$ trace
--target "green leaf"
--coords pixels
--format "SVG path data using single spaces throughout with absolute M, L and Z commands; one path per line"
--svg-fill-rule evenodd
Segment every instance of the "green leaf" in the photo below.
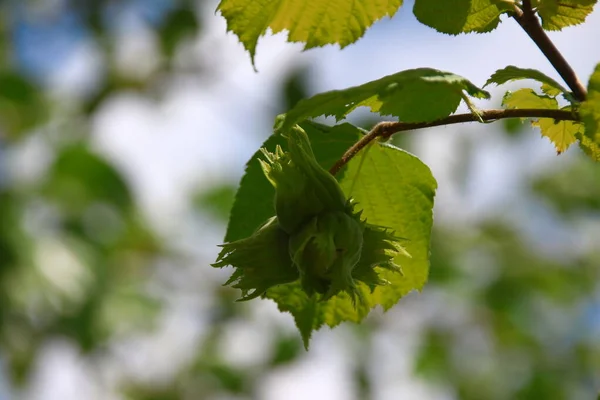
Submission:
M 544 109 L 558 109 L 558 104 L 555 99 L 547 96 L 537 94 L 534 90 L 527 88 L 523 89 L 520 89 L 514 92 L 507 91 L 504 97 L 502 103 L 505 107 L 513 109 L 525 109 L 529 108 Z
M 303 120 L 323 115 L 334 116 L 339 121 L 352 111 L 361 106 L 368 106 L 373 111 L 381 114 L 399 117 L 402 122 L 427 122 L 446 117 L 455 111 L 461 101 L 464 90 L 470 95 L 479 98 L 489 98 L 489 94 L 462 77 L 451 73 L 429 68 L 419 68 L 404 71 L 348 89 L 325 92 L 301 101 L 287 113 L 283 126 L 284 130 Z
M 568 93 L 567 89 L 554 80 L 538 70 L 532 69 L 525 69 L 512 66 L 508 66 L 500 70 L 497 70 L 487 81 L 484 86 L 484 87 L 493 83 L 500 85 L 510 81 L 525 79 L 531 79 L 536 80 L 542 83 L 542 90 L 548 95 L 553 97 L 561 93 Z
M 562 28 L 583 23 L 588 15 L 593 11 L 593 8 L 597 0 L 538 0 L 534 5 L 542 20 L 542 27 L 546 30 L 561 30 Z
M 392 17 L 402 4 L 402 0 L 333 0 L 329 1 L 315 0 L 222 0 L 217 9 L 227 21 L 227 30 L 235 33 L 251 56 L 253 64 L 256 51 L 256 47 L 259 37 L 265 34 L 269 27 L 274 34 L 285 30 L 289 31 L 288 42 L 305 42 L 305 49 L 338 43 L 342 48 L 358 40 L 374 22 L 386 16 Z
M 429 262 L 429 247 L 432 222 L 433 201 L 437 184 L 428 167 L 413 155 L 388 144 L 377 143 L 371 148 L 359 171 L 360 160 L 354 158 L 350 163 L 345 176 L 340 183 L 346 192 L 353 188 L 351 193 L 345 193 L 355 199 L 369 223 L 389 227 L 400 237 L 408 239 L 403 245 L 411 256 L 410 260 L 399 256 L 395 262 L 402 267 L 403 275 L 396 274 L 391 271 L 381 271 L 381 276 L 391 282 L 391 285 L 377 287 L 371 297 L 374 304 L 381 304 L 386 311 L 403 296 L 413 290 L 420 290 L 427 281 Z
M 360 322 L 376 304 L 381 304 L 386 310 L 397 302 L 399 298 L 414 289 L 421 289 L 427 278 L 429 251 L 429 238 L 432 222 L 433 198 L 436 184 L 428 168 L 412 155 L 388 145 L 375 144 L 369 152 L 359 172 L 360 157 L 356 157 L 336 176 L 345 192 L 354 187 L 352 195 L 359 203 L 356 209 L 363 209 L 363 217 L 371 224 L 388 226 L 399 236 L 408 239 L 405 246 L 413 258 L 398 255 L 393 261 L 402 267 L 403 275 L 384 268 L 377 268 L 379 275 L 393 284 L 379 287 L 372 293 L 365 283 L 357 282 L 357 288 L 363 301 L 354 302 L 346 292 L 341 292 L 326 301 L 317 301 L 317 297 L 307 295 L 298 281 L 269 288 L 265 296 L 275 301 L 281 311 L 291 312 L 307 346 L 312 332 L 324 325 L 332 327 L 344 321 Z M 250 161 L 236 197 L 225 241 L 241 239 L 251 235 L 264 221 L 275 213 L 273 206 L 274 190 L 265 177 L 257 159 L 261 153 L 257 152 Z M 327 169 L 356 141 L 363 132 L 349 123 L 331 127 L 305 121 L 301 126 L 308 133 L 317 161 Z M 274 135 L 265 142 L 264 146 L 271 149 L 284 141 L 279 135 Z M 365 235 L 365 245 L 369 240 Z
M 455 35 L 462 33 L 473 32 L 487 32 L 496 28 L 499 22 L 499 18 L 502 13 L 508 11 L 509 7 L 507 3 L 493 0 L 447 0 L 443 1 L 435 0 L 416 0 L 413 10 L 414 14 L 420 22 L 433 28 L 440 32 Z
M 555 97 L 561 93 L 561 90 L 557 88 L 546 83 L 542 83 L 541 88 L 542 92 L 551 97 Z
M 566 150 L 569 146 L 577 140 L 577 136 L 583 131 L 583 124 L 573 121 L 557 121 L 550 118 L 541 118 L 538 120 L 532 122 L 532 126 L 540 127 L 542 135 L 549 138 L 555 146 L 558 154 L 560 154 Z
M 573 143 L 577 140 L 577 135 L 581 134 L 583 129 L 582 124 L 574 121 L 556 121 L 551 118 L 540 118 L 532 122 L 532 126 L 540 128 L 542 136 L 549 138 L 556 148 L 558 154 L 562 153 Z M 555 98 L 537 94 L 531 89 L 521 89 L 515 92 L 507 92 L 503 99 L 503 105 L 509 108 L 524 108 L 547 109 L 558 109 L 558 103 Z
M 600 144 L 594 142 L 588 137 L 581 133 L 581 130 L 576 136 L 579 141 L 579 145 L 581 150 L 592 159 L 595 161 L 600 161 Z
M 580 113 L 585 126 L 585 136 L 590 139 L 591 143 L 600 144 L 600 64 L 598 64 L 589 80 L 587 91 L 588 89 L 587 99 L 581 104 Z
M 318 302 L 308 297 L 298 283 L 278 286 L 267 291 L 267 297 L 275 300 L 281 311 L 286 311 L 292 314 L 301 333 L 306 347 L 313 330 L 317 330 L 324 325 L 333 327 L 344 321 L 360 322 L 374 305 L 380 305 L 386 310 L 396 304 L 400 298 L 413 290 L 420 290 L 427 280 L 429 265 L 429 247 L 432 218 L 433 199 L 437 185 L 429 169 L 416 157 L 395 147 L 384 144 L 375 143 L 359 169 L 360 157 L 356 157 L 350 162 L 345 175 L 340 182 L 347 195 L 353 197 L 358 203 L 357 208 L 363 210 L 363 216 L 369 223 L 388 227 L 395 231 L 396 235 L 408 239 L 404 245 L 411 258 L 399 255 L 393 261 L 402 267 L 403 275 L 390 270 L 380 268 L 378 272 L 381 277 L 389 281 L 389 285 L 379 286 L 372 292 L 363 284 L 359 285 L 363 301 L 354 303 L 347 294 L 342 293 L 324 302 Z
M 298 282 L 277 286 L 268 290 L 266 297 L 272 299 L 277 304 L 280 311 L 292 314 L 297 327 L 301 334 L 305 348 L 308 349 L 309 341 L 313 331 L 317 330 L 325 324 L 330 327 L 334 327 L 345 321 L 349 321 L 358 323 L 368 314 L 370 307 L 363 303 L 359 302 L 354 304 L 347 293 L 343 292 L 324 302 L 319 302 L 315 296 L 309 297 Z M 368 290 L 365 286 L 361 284 L 360 288 L 366 296 Z

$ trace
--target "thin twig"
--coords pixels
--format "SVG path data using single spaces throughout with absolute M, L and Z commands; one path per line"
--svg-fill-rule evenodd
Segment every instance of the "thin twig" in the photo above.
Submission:
M 511 118 L 551 118 L 557 120 L 561 120 L 580 121 L 579 116 L 575 113 L 571 111 L 544 109 L 490 109 L 488 110 L 479 110 L 479 115 L 475 115 L 471 113 L 459 114 L 453 115 L 436 121 L 419 123 L 389 122 L 381 122 L 374 126 L 373 129 L 364 136 L 345 152 L 343 156 L 332 166 L 329 172 L 334 175 L 355 156 L 361 150 L 372 141 L 377 138 L 386 139 L 399 132 L 452 124 L 471 122 L 480 122 L 479 118 L 486 122 L 490 122 L 502 119 Z
M 587 90 L 577 76 L 572 68 L 553 43 L 546 34 L 541 25 L 532 7 L 530 0 L 523 0 L 522 10 L 516 6 L 512 16 L 529 36 L 560 75 L 572 91 L 575 98 L 579 101 L 585 101 L 587 94 Z

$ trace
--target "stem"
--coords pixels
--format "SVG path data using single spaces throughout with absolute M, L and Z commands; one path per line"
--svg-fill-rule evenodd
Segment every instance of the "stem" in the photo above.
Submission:
M 533 41 L 556 70 L 572 91 L 575 98 L 582 103 L 586 98 L 588 92 L 577 76 L 572 68 L 553 43 L 546 34 L 541 25 L 532 7 L 530 0 L 523 0 L 522 10 L 515 6 L 513 17 Z
M 479 110 L 479 116 L 469 113 L 452 115 L 442 119 L 431 122 L 408 123 L 400 122 L 381 122 L 374 126 L 373 129 L 364 136 L 345 152 L 343 156 L 332 166 L 329 172 L 334 175 L 355 156 L 361 150 L 376 138 L 388 139 L 394 134 L 399 132 L 432 127 L 446 125 L 469 122 L 480 122 L 480 118 L 485 122 L 490 122 L 502 119 L 511 118 L 551 118 L 555 120 L 570 121 L 579 121 L 579 115 L 571 111 L 547 109 L 491 109 L 487 110 Z

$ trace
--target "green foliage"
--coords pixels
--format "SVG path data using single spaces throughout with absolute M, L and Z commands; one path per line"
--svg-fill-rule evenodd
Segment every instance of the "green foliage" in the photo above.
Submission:
M 583 125 L 575 121 L 557 121 L 550 118 L 540 118 L 532 121 L 532 126 L 540 128 L 542 136 L 549 138 L 555 146 L 558 154 L 563 152 L 583 134 Z M 543 95 L 537 94 L 533 89 L 520 89 L 515 92 L 507 92 L 503 99 L 503 105 L 509 108 L 554 109 L 559 109 L 558 103 L 555 97 L 548 95 Z M 556 97 L 559 92 L 547 88 L 545 93 L 554 93 Z M 569 110 L 569 106 L 562 109 Z
M 560 30 L 566 27 L 583 23 L 588 15 L 592 12 L 597 0 L 538 0 L 533 2 L 542 20 L 542 27 L 546 30 Z
M 264 155 L 259 149 L 248 162 L 233 204 L 225 238 L 225 242 L 231 242 L 251 236 L 258 227 L 275 214 L 275 208 L 273 202 L 275 194 L 275 189 L 265 177 L 259 161 Z M 359 138 L 359 132 L 349 124 L 344 124 L 333 127 L 307 121 L 300 124 L 307 134 L 313 147 L 316 159 L 323 168 L 327 169 L 335 163 L 341 154 Z M 285 139 L 280 135 L 272 135 L 263 143 L 262 148 L 273 149 L 278 145 L 285 146 Z M 343 170 L 338 178 L 344 175 Z
M 581 113 L 583 121 L 585 125 L 585 135 L 595 143 L 600 145 L 600 64 L 598 64 L 589 80 L 588 87 L 588 92 L 587 99 L 581 105 Z
M 542 118 L 532 122 L 532 126 L 540 128 L 542 135 L 548 137 L 554 144 L 559 155 L 566 150 L 570 145 L 576 142 L 577 138 L 583 131 L 583 126 L 579 123 L 572 121 L 559 121 L 546 118 Z
M 515 92 L 507 92 L 503 98 L 502 104 L 508 108 L 520 108 L 527 109 L 525 108 L 536 109 L 558 109 L 558 103 L 554 98 L 547 96 L 538 94 L 532 89 L 526 88 L 524 89 L 520 89 Z
M 390 271 L 382 271 L 382 277 L 390 281 L 390 285 L 377 288 L 373 294 L 374 302 L 381 305 L 387 310 L 411 290 L 421 290 L 427 279 L 428 274 L 430 233 L 433 220 L 433 200 L 437 184 L 428 167 L 413 155 L 390 145 L 377 143 L 369 150 L 362 165 L 360 159 L 352 159 L 345 176 L 341 181 L 342 187 L 347 194 L 355 199 L 368 222 L 373 224 L 385 226 L 391 229 L 400 237 L 408 239 L 403 245 L 412 258 L 404 259 L 401 255 L 398 263 L 402 268 L 403 275 L 394 274 Z
M 455 35 L 462 33 L 475 32 L 479 33 L 488 32 L 496 28 L 500 21 L 500 15 L 509 10 L 511 6 L 506 2 L 491 0 L 451 0 L 447 1 L 429 0 L 415 0 L 413 11 L 418 20 L 424 24 L 433 28 L 440 32 Z
M 270 28 L 274 34 L 285 30 L 289 32 L 288 41 L 293 42 L 305 42 L 305 49 L 331 44 L 338 43 L 342 48 L 358 40 L 372 23 L 386 16 L 392 17 L 402 4 L 402 0 L 377 0 L 373 1 L 357 0 L 338 0 L 325 2 L 317 0 L 259 0 L 222 0 L 217 9 L 227 21 L 227 29 L 235 33 L 251 56 L 254 63 L 258 39 Z
M 582 214 L 591 214 L 600 212 L 600 169 L 596 168 L 588 159 L 580 158 L 567 167 L 569 168 L 559 170 L 536 179 L 532 186 L 533 192 L 543 199 L 545 203 L 558 213 L 570 217 L 575 217 Z M 572 178 L 577 176 L 577 180 Z
M 258 40 L 270 28 L 273 33 L 288 31 L 288 41 L 305 43 L 305 49 L 338 43 L 342 48 L 358 40 L 374 22 L 386 16 L 393 17 L 402 4 L 403 0 L 375 1 L 360 0 L 344 1 L 340 0 L 325 2 L 317 0 L 280 0 L 274 1 L 262 0 L 258 1 L 246 0 L 222 0 L 217 9 L 227 21 L 227 29 L 237 35 L 254 62 Z M 454 35 L 471 32 L 482 33 L 497 29 L 502 14 L 513 11 L 516 3 L 504 0 L 416 0 L 413 9 L 414 14 L 420 22 L 433 28 L 440 32 Z M 565 27 L 582 23 L 594 7 L 596 0 L 533 0 L 533 4 L 542 19 L 542 27 L 547 30 L 559 30 Z
M 33 83 L 17 72 L 9 71 L 4 71 L 0 68 L 0 106 L 0 116 L 1 120 L 0 125 L 0 137 L 17 138 L 23 134 L 29 129 L 44 121 L 47 115 L 46 104 L 39 90 Z
M 134 384 L 123 378 L 127 399 L 256 397 L 273 369 L 302 357 L 301 343 L 271 320 L 256 322 L 252 306 L 233 303 L 238 291 L 215 286 L 206 269 L 177 268 L 180 257 L 193 267 L 207 265 L 207 260 L 180 253 L 179 239 L 167 232 L 165 245 L 143 219 L 131 187 L 135 175 L 124 176 L 111 162 L 92 150 L 85 135 L 109 100 L 130 92 L 159 102 L 162 92 L 190 72 L 211 80 L 214 63 L 197 63 L 179 50 L 202 32 L 200 10 L 192 0 L 175 0 L 167 6 L 135 1 L 126 9 L 145 8 L 138 21 L 159 61 L 149 75 L 121 71 L 121 25 L 109 17 L 122 7 L 111 2 L 54 2 L 52 8 L 37 2 L 0 2 L 0 126 L 0 352 L 12 385 L 34 383 L 30 368 L 58 342 L 76 349 L 77 361 L 89 366 L 112 357 L 113 345 L 149 335 L 159 304 L 167 303 L 163 320 L 171 321 L 171 311 L 183 298 L 211 305 L 199 343 L 185 349 L 194 359 L 168 379 Z M 596 398 L 600 353 L 594 329 L 600 262 L 596 237 L 600 192 L 598 166 L 585 158 L 568 158 L 544 167 L 525 200 L 493 209 L 494 214 L 533 217 L 518 227 L 509 219 L 477 218 L 448 223 L 443 217 L 437 220 L 429 259 L 429 243 L 435 182 L 427 168 L 414 156 L 375 140 L 350 160 L 337 176 L 344 197 L 356 198 L 354 209 L 313 218 L 291 251 L 300 269 L 291 262 L 289 233 L 267 223 L 263 228 L 270 248 L 265 253 L 261 237 L 242 251 L 235 263 L 259 264 L 258 275 L 238 270 L 231 282 L 243 291 L 241 296 L 264 295 L 293 316 L 307 345 L 313 330 L 347 321 L 363 322 L 343 336 L 355 340 L 356 380 L 362 389 L 359 398 L 373 398 L 370 365 L 380 318 L 363 319 L 377 303 L 387 310 L 409 291 L 421 289 L 429 277 L 425 299 L 401 304 L 419 316 L 417 371 L 462 399 Z M 303 72 L 289 80 L 287 101 L 276 108 L 288 112 L 287 129 L 298 123 L 307 131 L 319 166 L 328 169 L 366 133 L 348 124 L 329 127 L 306 120 L 323 114 L 341 119 L 360 105 L 407 122 L 430 122 L 450 115 L 468 94 L 485 99 L 486 93 L 461 77 L 427 68 L 398 73 L 357 87 L 316 96 L 293 108 L 308 91 Z M 376 20 L 396 13 L 403 1 L 223 0 L 220 6 L 228 24 L 254 58 L 258 39 L 267 32 L 289 31 L 289 40 L 304 42 L 307 48 L 335 43 L 343 47 L 357 40 Z M 505 107 L 568 110 L 583 122 L 538 119 L 533 122 L 562 152 L 576 139 L 586 155 L 600 162 L 599 69 L 589 79 L 587 100 L 579 102 L 571 96 L 572 82 L 561 84 L 539 71 L 510 66 L 497 71 L 485 85 L 529 78 L 541 82 L 541 89 L 519 91 L 505 96 Z M 30 76 L 21 60 L 24 25 L 51 26 L 66 16 L 102 61 L 90 93 L 83 91 L 75 100 L 47 90 L 54 80 Z M 420 21 L 444 33 L 486 32 L 511 22 L 511 7 L 523 7 L 523 2 L 484 0 L 416 0 L 413 12 Z M 276 213 L 274 189 L 261 171 L 258 152 L 250 161 L 233 205 L 226 241 L 244 241 Z M 334 290 L 327 296 L 333 277 L 322 271 L 321 249 L 357 248 L 354 232 L 338 227 L 363 227 L 361 255 L 371 254 L 350 272 L 355 291 Z M 532 0 L 533 9 L 547 31 L 582 23 L 597 2 L 588 0 Z M 269 342 L 259 362 L 228 360 L 230 339 L 253 323 L 265 329 Z M 199 192 L 193 205 L 216 223 L 225 221 L 234 201 L 235 189 L 227 184 Z M 452 148 L 460 165 L 449 174 L 458 186 L 467 185 L 478 165 L 472 163 L 482 136 Z M 48 153 L 45 168 L 33 178 L 17 169 L 31 146 Z M 392 231 L 413 258 L 406 257 L 389 245 Z M 271 152 L 288 142 L 275 134 L 264 145 Z M 72 132 L 85 140 L 64 147 L 63 132 Z M 400 334 L 390 322 L 394 315 L 385 316 L 386 333 Z M 525 169 L 518 189 L 527 188 L 530 171 Z M 263 258 L 284 260 L 264 269 Z M 201 283 L 187 279 L 189 270 L 200 275 Z M 403 136 L 402 146 L 410 149 L 412 134 Z
M 224 248 L 215 266 L 231 265 L 237 268 L 228 283 L 240 289 L 244 300 L 261 295 L 275 300 L 281 310 L 292 314 L 307 346 L 312 331 L 326 325 L 332 327 L 346 320 L 360 322 L 372 306 L 381 305 L 387 309 L 412 290 L 422 288 L 427 279 L 429 259 L 429 237 L 435 182 L 427 169 L 413 156 L 380 143 L 369 146 L 357 160 L 355 152 L 338 179 L 344 195 L 323 168 L 327 168 L 321 154 L 314 160 L 308 143 L 296 147 L 292 139 L 287 150 L 278 135 L 294 135 L 296 123 L 305 127 L 316 151 L 324 144 L 318 133 L 345 132 L 348 146 L 360 135 L 357 129 L 345 124 L 330 129 L 306 121 L 312 117 L 333 116 L 338 122 L 359 107 L 365 106 L 375 113 L 396 117 L 403 123 L 427 123 L 444 119 L 454 113 L 462 100 L 483 120 L 469 98 L 489 99 L 489 94 L 461 76 L 429 68 L 420 68 L 400 72 L 354 87 L 322 93 L 296 103 L 276 124 L 276 134 L 265 143 L 264 161 L 258 152 L 250 161 L 234 203 Z M 402 3 L 357 2 L 331 3 L 304 1 L 249 2 L 242 0 L 223 0 L 218 9 L 228 22 L 228 30 L 236 33 L 254 60 L 258 38 L 269 28 L 275 33 L 288 29 L 290 41 L 302 41 L 309 48 L 337 42 L 343 47 L 359 38 L 370 24 L 386 15 L 392 16 Z M 484 0 L 416 0 L 413 11 L 419 21 L 443 33 L 487 32 L 496 28 L 503 13 L 511 13 L 521 5 L 506 1 Z M 495 72 L 485 84 L 503 84 L 513 80 L 532 79 L 540 82 L 543 95 L 527 88 L 505 94 L 502 105 L 510 109 L 560 110 L 578 112 L 580 104 L 565 87 L 540 71 L 509 66 Z M 595 80 L 592 76 L 589 99 L 581 106 L 587 114 L 585 136 L 582 122 L 537 118 L 532 122 L 555 146 L 559 155 L 578 140 L 586 153 L 596 160 L 599 154 L 596 137 L 588 134 L 598 126 Z M 586 1 L 540 1 L 533 3 L 533 12 L 539 13 L 545 29 L 554 30 L 581 22 L 596 2 Z M 384 269 L 385 259 L 364 256 L 373 249 L 386 254 L 395 249 L 393 236 L 385 237 L 386 229 L 407 240 L 406 249 L 413 258 L 401 261 L 404 251 L 397 251 L 390 266 L 401 265 L 403 274 L 398 274 L 395 267 Z M 335 148 L 331 142 L 326 145 L 330 164 L 342 156 L 344 147 Z M 266 176 L 276 189 L 273 206 L 273 190 L 266 185 L 256 164 L 261 163 Z M 346 197 L 356 200 L 361 214 L 355 214 L 354 206 L 346 203 Z M 556 98 L 561 95 L 571 103 L 563 107 Z M 379 265 L 380 272 L 369 271 L 368 265 Z M 386 228 L 369 230 L 370 223 Z M 367 267 L 361 267 L 365 257 L 369 260 Z
M 357 108 L 362 106 L 366 106 L 382 115 L 392 115 L 398 117 L 404 122 L 428 122 L 448 116 L 456 110 L 465 92 L 476 98 L 488 98 L 489 94 L 476 86 L 466 79 L 454 74 L 429 68 L 420 68 L 400 72 L 362 85 L 342 90 L 336 90 L 319 94 L 308 99 L 302 100 L 286 114 L 283 129 L 288 129 L 293 125 L 305 119 L 323 115 L 335 117 L 338 121 Z
M 493 83 L 500 85 L 510 81 L 526 79 L 531 79 L 536 80 L 542 83 L 542 90 L 549 96 L 555 97 L 560 93 L 568 93 L 567 89 L 566 89 L 556 81 L 538 70 L 532 69 L 525 69 L 512 66 L 508 66 L 500 70 L 497 70 L 485 83 L 484 87 Z
M 333 327 L 344 321 L 360 322 L 374 305 L 380 305 L 386 310 L 396 304 L 400 298 L 413 290 L 421 290 L 427 279 L 429 262 L 429 238 L 432 221 L 433 196 L 437 185 L 428 168 L 415 157 L 394 147 L 383 144 L 376 144 L 369 152 L 361 168 L 360 160 L 354 159 L 349 165 L 344 177 L 340 182 L 346 194 L 355 198 L 363 215 L 369 223 L 390 227 L 398 236 L 408 239 L 403 244 L 411 258 L 399 254 L 394 261 L 402 267 L 402 275 L 398 274 L 391 270 L 380 270 L 379 275 L 391 283 L 383 286 L 379 286 L 371 293 L 366 287 L 362 288 L 364 301 L 354 306 L 350 297 L 344 293 L 324 302 L 318 302 L 305 294 L 297 283 L 272 288 L 267 293 L 267 297 L 274 299 L 281 310 L 291 312 L 307 344 L 312 330 L 317 330 L 323 325 Z
M 315 198 L 311 198 L 312 187 L 307 183 L 302 184 L 303 176 L 285 172 L 288 164 L 278 165 L 288 156 L 280 149 L 277 155 L 267 153 L 272 166 L 263 163 L 263 169 L 276 186 L 276 207 L 273 207 L 273 190 L 253 191 L 257 172 L 252 170 L 252 165 L 261 159 L 259 152 L 251 159 L 237 196 L 227 234 L 256 221 L 251 214 L 243 214 L 235 210 L 246 204 L 269 204 L 270 216 L 276 211 L 277 219 L 273 218 L 266 226 L 255 232 L 249 230 L 248 238 L 227 243 L 215 266 L 232 265 L 237 268 L 229 282 L 242 289 L 245 300 L 263 294 L 276 302 L 281 310 L 292 314 L 307 346 L 312 332 L 325 324 L 332 327 L 344 321 L 360 322 L 372 307 L 379 304 L 388 309 L 411 290 L 420 290 L 427 279 L 429 258 L 429 233 L 431 229 L 433 201 L 436 184 L 428 169 L 415 157 L 392 146 L 378 144 L 370 150 L 364 162 L 353 160 L 339 180 L 345 195 L 356 199 L 360 214 L 353 214 L 344 201 L 331 203 L 331 212 L 326 203 L 316 208 L 321 199 L 330 198 L 325 193 Z M 351 142 L 359 136 L 360 130 L 347 124 L 329 128 L 313 123 L 306 123 L 302 125 L 314 143 L 343 139 Z M 355 233 L 348 228 L 328 223 L 327 217 L 336 206 L 339 213 L 354 224 L 360 221 L 361 229 Z M 328 233 L 320 233 L 323 228 L 327 232 L 337 232 L 332 238 L 335 244 L 332 255 L 339 249 L 346 249 L 337 263 L 332 264 L 328 257 Z M 268 245 L 262 238 L 266 227 L 279 233 L 282 243 Z M 332 154 L 334 147 L 329 145 L 327 154 L 318 154 L 316 159 L 322 166 L 325 157 L 339 158 L 343 154 L 344 147 Z M 386 232 L 386 227 L 405 239 L 408 254 L 394 243 L 395 238 Z M 296 204 L 290 211 L 295 210 L 296 215 L 306 215 L 301 221 L 287 222 L 287 204 Z M 291 260 L 285 260 L 285 235 L 282 231 L 288 231 Z M 244 254 L 248 239 L 265 249 L 255 248 Z M 348 238 L 359 237 L 362 243 L 344 242 L 344 232 L 349 233 Z M 248 281 L 253 278 L 265 273 L 261 280 L 264 285 Z M 305 246 L 314 240 L 316 246 L 314 251 Z M 299 198 L 311 203 L 310 208 L 300 203 Z M 265 260 L 254 262 L 261 254 L 265 254 Z M 294 195 L 294 185 L 298 185 L 302 189 Z M 299 272 L 300 281 L 285 284 L 286 280 L 297 280 Z M 277 133 L 264 146 L 277 140 Z M 313 214 L 325 218 L 309 220 Z M 296 269 L 296 276 L 290 268 L 291 261 Z M 276 220 L 284 221 L 281 230 Z M 331 175 L 321 169 L 324 178 Z M 284 189 L 288 194 L 282 198 L 280 194 Z M 282 175 L 274 175 L 274 171 L 283 171 Z M 400 275 L 396 264 L 403 268 Z M 323 187 L 331 185 L 324 180 Z

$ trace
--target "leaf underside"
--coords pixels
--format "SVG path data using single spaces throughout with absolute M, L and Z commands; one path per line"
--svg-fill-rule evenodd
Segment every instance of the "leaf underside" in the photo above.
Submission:
M 588 93 L 586 100 L 580 105 L 580 113 L 585 126 L 585 137 L 581 139 L 581 144 L 584 152 L 594 159 L 600 162 L 600 64 L 598 64 L 590 78 L 587 89 Z
M 392 17 L 402 4 L 402 0 L 330 0 L 326 1 L 318 0 L 222 0 L 217 9 L 227 21 L 227 29 L 235 33 L 251 56 L 253 63 L 258 39 L 265 34 L 269 27 L 273 33 L 288 31 L 288 42 L 305 42 L 305 49 L 338 43 L 342 48 L 358 40 L 374 22 L 386 16 Z
M 446 117 L 456 110 L 465 92 L 470 95 L 477 98 L 489 98 L 489 94 L 462 77 L 451 73 L 429 68 L 420 68 L 403 71 L 348 89 L 325 92 L 301 101 L 287 113 L 283 128 L 284 130 L 303 120 L 320 116 L 333 116 L 339 121 L 358 107 L 365 106 L 382 115 L 389 115 L 397 117 L 404 122 L 429 122 Z
M 500 21 L 500 15 L 510 10 L 510 6 L 505 2 L 490 0 L 415 0 L 413 11 L 414 14 L 420 22 L 437 30 L 438 32 L 455 35 L 462 33 L 474 32 L 479 33 L 489 32 L 497 27 Z
M 584 22 L 586 18 L 592 11 L 597 0 L 538 0 L 533 2 L 536 6 L 537 11 L 542 20 L 542 25 L 543 29 L 553 31 L 560 30 L 566 27 L 580 24 Z
M 235 33 L 249 54 L 254 65 L 258 40 L 270 29 L 274 34 L 287 30 L 289 42 L 301 42 L 305 44 L 305 50 L 330 44 L 338 44 L 342 49 L 360 39 L 374 22 L 385 17 L 393 17 L 403 4 L 402 0 L 222 0 L 217 9 L 227 21 L 227 30 Z M 440 32 L 454 35 L 473 32 L 482 33 L 494 30 L 499 24 L 501 15 L 512 11 L 514 6 L 513 2 L 502 0 L 416 0 L 412 11 L 420 22 Z M 582 23 L 592 11 L 597 0 L 533 0 L 533 5 L 542 20 L 542 27 L 546 30 L 559 30 L 565 27 Z

